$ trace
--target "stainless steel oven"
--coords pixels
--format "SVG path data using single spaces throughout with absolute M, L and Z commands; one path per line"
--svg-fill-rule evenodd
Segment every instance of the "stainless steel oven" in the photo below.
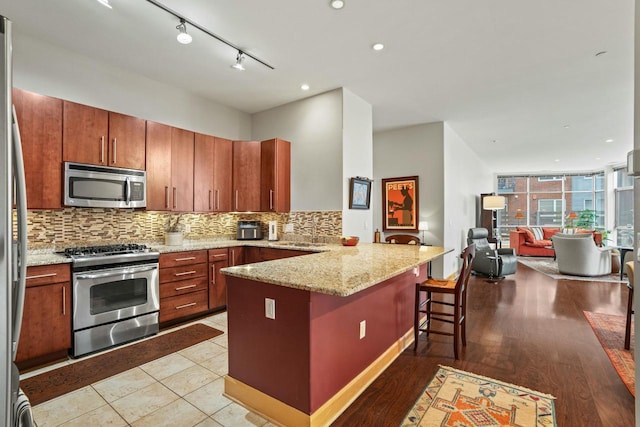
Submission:
M 159 253 L 151 251 L 140 245 L 117 245 L 80 248 L 71 249 L 78 253 L 72 256 L 73 304 L 73 356 L 77 357 L 100 350 L 157 333 L 159 329 Z

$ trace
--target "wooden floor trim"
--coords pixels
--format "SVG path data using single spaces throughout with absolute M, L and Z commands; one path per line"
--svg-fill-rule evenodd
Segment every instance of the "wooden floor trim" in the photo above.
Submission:
M 276 424 L 287 426 L 292 425 L 306 427 L 327 426 L 337 418 L 413 341 L 413 327 L 408 332 L 394 343 L 371 364 L 323 405 L 311 415 L 305 413 L 282 402 L 250 386 L 229 376 L 225 376 L 225 384 L 224 395 L 230 399 Z

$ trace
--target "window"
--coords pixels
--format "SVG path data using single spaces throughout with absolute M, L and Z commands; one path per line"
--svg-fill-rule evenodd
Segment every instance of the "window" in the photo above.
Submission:
M 626 174 L 626 169 L 618 169 L 614 171 L 615 177 L 615 228 L 616 236 L 615 241 L 617 245 L 631 247 L 633 245 L 634 210 L 633 177 Z

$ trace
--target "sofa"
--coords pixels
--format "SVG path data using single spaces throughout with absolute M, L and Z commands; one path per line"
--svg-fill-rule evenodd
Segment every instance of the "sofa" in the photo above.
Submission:
M 553 248 L 552 236 L 562 231 L 560 228 L 548 227 L 516 227 L 516 230 L 510 231 L 510 247 L 513 248 L 518 256 L 532 256 L 551 257 L 555 256 L 555 252 Z M 593 230 L 579 229 L 570 229 L 573 234 L 591 234 L 597 247 L 602 245 L 602 234 Z
M 570 234 L 556 233 L 552 238 L 556 254 L 556 257 L 559 273 L 580 276 L 596 276 L 607 275 L 612 272 L 611 263 L 611 248 L 606 248 L 598 247 L 590 236 L 585 233 Z

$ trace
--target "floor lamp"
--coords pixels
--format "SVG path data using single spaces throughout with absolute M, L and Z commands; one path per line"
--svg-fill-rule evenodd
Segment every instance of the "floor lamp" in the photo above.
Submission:
M 505 196 L 489 195 L 491 196 L 485 196 L 482 201 L 484 210 L 492 210 L 492 238 L 496 239 L 497 242 L 500 238 L 496 228 L 497 226 L 497 222 L 496 211 L 499 210 L 504 209 L 505 205 Z

